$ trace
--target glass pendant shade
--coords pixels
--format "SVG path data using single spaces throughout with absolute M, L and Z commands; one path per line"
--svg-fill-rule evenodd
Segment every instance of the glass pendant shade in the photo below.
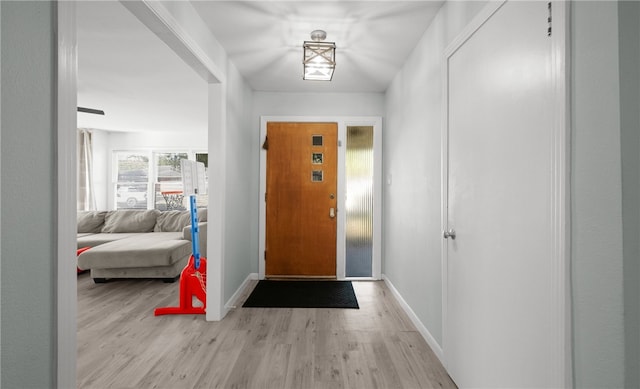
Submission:
M 304 74 L 303 79 L 306 80 L 331 81 L 335 67 L 335 49 L 336 47 L 334 42 L 305 41 L 303 46 L 304 50 L 303 56 Z

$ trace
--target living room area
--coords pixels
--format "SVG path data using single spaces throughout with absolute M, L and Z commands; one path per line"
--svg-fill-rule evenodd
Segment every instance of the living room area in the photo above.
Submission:
M 206 209 L 208 201 L 206 176 L 208 163 L 207 140 L 207 85 L 192 69 L 119 2 L 77 3 L 78 75 L 78 154 L 78 208 L 78 259 L 79 271 L 87 269 L 95 282 L 104 282 L 111 278 L 154 277 L 169 281 L 176 280 L 191 251 L 189 233 L 182 231 L 189 223 L 189 196 L 185 196 L 181 164 L 182 160 L 202 163 L 205 182 L 196 198 L 202 225 L 201 253 L 206 256 Z

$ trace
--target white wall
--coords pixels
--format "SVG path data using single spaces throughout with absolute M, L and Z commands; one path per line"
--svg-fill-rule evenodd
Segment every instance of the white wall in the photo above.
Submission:
M 621 2 L 618 9 L 620 37 L 620 77 L 622 168 L 622 197 L 624 270 L 625 350 L 625 388 L 640 388 L 640 192 L 640 109 L 640 39 L 640 4 L 636 2 Z
M 254 96 L 254 104 L 252 124 L 255 128 L 255 138 L 258 142 L 260 116 L 383 116 L 384 110 L 384 94 L 380 93 L 284 93 L 255 91 Z
M 443 75 L 442 68 L 445 48 L 478 12 L 486 2 L 446 2 L 386 93 L 386 122 L 383 134 L 384 176 L 387 183 L 384 189 L 383 272 L 399 292 L 438 344 L 442 344 L 441 220 L 441 140 Z
M 2 301 L 2 239 L 0 239 L 0 301 Z M 1 136 L 2 120 L 2 100 L 0 97 L 0 151 L 2 148 Z M 1 335 L 0 336 L 0 387 L 2 384 L 2 362 L 1 364 L 2 358 Z M 1 13 L 2 8 L 0 5 L 0 42 L 2 41 L 1 37 L 2 25 L 2 11 Z M 2 181 L 0 178 L 0 211 L 2 208 Z M 2 311 L 0 308 L 0 334 L 2 334 Z M 0 46 L 0 65 L 2 62 L 2 51 Z M 0 96 L 2 96 L 2 84 L 0 81 Z M 0 157 L 0 173 L 2 170 L 2 160 Z M 2 225 L 0 222 L 0 238 L 2 235 Z
M 0 175 L 2 204 L 0 221 L 1 225 L 1 308 L 2 329 L 0 345 L 2 351 L 0 387 L 8 388 L 51 388 L 56 386 L 55 371 L 56 336 L 55 275 L 57 267 L 55 218 L 57 189 L 56 174 L 56 113 L 55 66 L 57 44 L 54 31 L 54 2 L 0 2 L 2 38 L 0 50 L 2 59 L 1 74 L 1 148 L 0 157 L 2 170 Z
M 199 132 L 183 132 L 179 131 L 171 132 L 109 132 L 109 148 L 112 150 L 135 149 L 190 149 L 207 150 L 207 134 L 206 129 Z
M 232 63 L 227 64 L 227 92 L 226 121 L 227 125 L 226 142 L 226 172 L 225 195 L 226 203 L 224 271 L 224 279 L 223 302 L 227 303 L 249 274 L 257 272 L 257 264 L 255 260 L 255 254 L 258 250 L 257 213 L 253 214 L 252 209 L 256 198 L 252 189 L 254 185 L 259 180 L 254 175 L 254 154 L 258 154 L 253 147 L 258 127 L 251 124 L 252 100 L 252 91 Z
M 618 39 L 618 11 L 616 2 L 577 2 L 572 3 L 571 37 L 572 51 L 572 137 L 571 185 L 572 225 L 572 262 L 575 386 L 582 388 L 624 388 L 623 274 L 621 185 L 620 94 Z

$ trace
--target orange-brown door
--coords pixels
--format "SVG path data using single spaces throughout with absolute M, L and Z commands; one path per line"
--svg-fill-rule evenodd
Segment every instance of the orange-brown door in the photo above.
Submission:
M 299 123 L 267 122 L 266 212 L 265 273 L 267 277 L 336 277 L 337 179 L 337 123 Z

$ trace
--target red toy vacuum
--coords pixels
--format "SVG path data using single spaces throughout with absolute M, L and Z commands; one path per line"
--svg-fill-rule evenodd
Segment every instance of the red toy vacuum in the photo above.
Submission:
M 206 258 L 200 257 L 199 248 L 199 231 L 197 214 L 196 199 L 196 195 L 191 195 L 190 198 L 192 250 L 192 254 L 187 264 L 181 273 L 180 282 L 180 296 L 179 307 L 167 307 L 157 308 L 153 311 L 155 316 L 171 314 L 205 314 L 206 308 Z M 195 306 L 193 305 L 193 296 L 203 305 Z

